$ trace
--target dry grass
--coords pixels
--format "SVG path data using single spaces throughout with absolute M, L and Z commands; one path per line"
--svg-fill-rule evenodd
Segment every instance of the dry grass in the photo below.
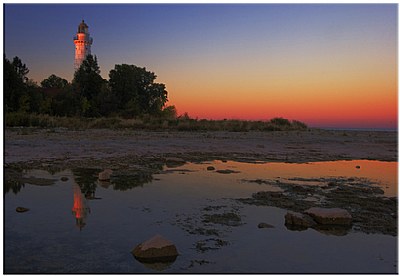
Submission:
M 281 118 L 275 118 L 269 121 L 224 120 L 218 120 L 192 119 L 185 116 L 172 119 L 157 117 L 143 116 L 139 118 L 127 119 L 119 117 L 86 118 L 80 117 L 55 117 L 43 114 L 33 114 L 18 112 L 5 114 L 5 123 L 6 127 L 28 127 L 51 128 L 86 129 L 125 129 L 158 130 L 197 131 L 229 131 L 236 132 L 261 131 L 308 130 L 307 125 L 298 121 L 291 121 Z

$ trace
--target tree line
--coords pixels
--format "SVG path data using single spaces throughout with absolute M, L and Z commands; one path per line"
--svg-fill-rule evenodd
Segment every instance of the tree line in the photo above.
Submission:
M 175 106 L 166 106 L 168 95 L 165 84 L 155 82 L 157 77 L 154 73 L 138 66 L 125 64 L 117 64 L 109 73 L 109 80 L 102 79 L 96 56 L 88 55 L 74 75 L 71 83 L 64 79 L 53 74 L 42 81 L 39 85 L 27 77 L 29 70 L 19 57 L 14 57 L 11 62 L 4 54 L 4 101 L 5 121 L 7 126 L 73 127 L 77 128 L 81 127 L 85 128 L 98 127 L 153 129 L 167 129 L 187 131 L 268 131 L 291 130 L 307 130 L 307 125 L 296 120 L 290 121 L 283 118 L 274 118 L 269 121 L 215 120 L 193 119 L 186 113 L 178 117 Z M 133 118 L 135 120 L 124 120 Z
M 117 64 L 109 73 L 109 80 L 103 79 L 100 74 L 100 69 L 96 56 L 88 55 L 79 68 L 75 72 L 71 83 L 64 79 L 53 74 L 38 85 L 27 77 L 29 70 L 19 57 L 14 57 L 11 62 L 4 54 L 4 106 L 5 112 L 19 112 L 41 114 L 47 114 L 53 116 L 103 117 L 116 116 L 131 118 L 147 114 L 153 116 L 159 116 L 172 118 L 176 117 L 176 110 L 174 106 L 166 106 L 168 95 L 165 84 L 155 82 L 157 76 L 152 72 L 138 66 L 125 64 Z

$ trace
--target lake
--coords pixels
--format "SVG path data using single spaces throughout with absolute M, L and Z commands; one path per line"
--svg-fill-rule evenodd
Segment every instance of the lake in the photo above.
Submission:
M 352 227 L 344 232 L 320 231 L 311 228 L 301 231 L 290 230 L 285 225 L 286 208 L 251 204 L 241 201 L 260 191 L 283 191 L 287 185 L 303 185 L 321 191 L 333 183 L 355 183 L 360 187 L 378 187 L 382 192 L 378 197 L 397 197 L 397 162 L 389 162 L 361 160 L 299 163 L 248 163 L 216 160 L 211 162 L 195 163 L 164 167 L 161 173 L 152 175 L 117 175 L 108 182 L 96 180 L 100 169 L 88 168 L 50 172 L 43 170 L 29 170 L 23 172 L 19 183 L 7 184 L 4 197 L 4 273 L 154 273 L 160 271 L 170 273 L 397 273 L 397 236 L 373 231 L 368 233 L 355 222 Z M 179 252 L 178 258 L 172 263 L 143 264 L 135 259 L 131 252 L 136 245 L 150 238 L 159 233 L 175 244 Z M 310 192 L 306 199 L 316 204 L 325 200 L 320 194 Z M 17 207 L 27 207 L 29 211 L 22 213 L 15 212 Z M 231 214 L 233 219 L 215 220 L 227 214 Z M 267 223 L 272 228 L 258 228 L 260 222 Z

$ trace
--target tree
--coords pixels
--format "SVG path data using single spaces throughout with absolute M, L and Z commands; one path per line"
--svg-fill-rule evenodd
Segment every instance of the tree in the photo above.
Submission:
M 48 78 L 43 80 L 41 83 L 42 88 L 56 88 L 63 89 L 67 87 L 68 85 L 68 81 L 53 74 L 48 77 Z
M 118 101 L 116 95 L 111 92 L 108 85 L 105 83 L 102 87 L 100 91 L 100 92 L 95 99 L 95 101 L 97 104 L 98 111 L 101 116 L 105 116 L 116 115 L 117 109 L 117 103 Z
M 74 89 L 79 92 L 81 103 L 82 111 L 82 115 L 87 116 L 99 116 L 98 107 L 98 103 L 96 102 L 96 98 L 103 88 L 106 82 L 100 75 L 100 69 L 98 65 L 96 56 L 88 55 L 78 70 L 74 73 L 73 85 Z
M 14 57 L 13 62 L 10 62 L 4 54 L 3 66 L 4 88 L 5 111 L 18 111 L 21 103 L 26 103 L 26 96 L 25 98 L 26 91 L 26 87 L 25 82 L 27 79 L 26 75 L 29 71 L 26 66 L 18 57 Z M 24 108 L 27 106 L 25 104 Z
M 115 94 L 118 100 L 117 106 L 123 115 L 132 116 L 146 113 L 149 114 L 159 114 L 167 101 L 167 92 L 165 89 L 165 85 L 161 83 L 155 83 L 156 75 L 152 72 L 147 71 L 146 68 L 141 68 L 134 65 L 120 64 L 122 65 L 115 65 L 115 68 L 110 71 L 109 76 L 109 85 L 111 89 L 111 92 Z
M 17 73 L 17 74 L 22 81 L 25 82 L 28 80 L 27 75 L 29 73 L 29 69 L 27 68 L 26 64 L 23 64 L 20 58 L 16 56 L 16 57 L 13 58 L 12 66 L 13 65 L 15 70 Z

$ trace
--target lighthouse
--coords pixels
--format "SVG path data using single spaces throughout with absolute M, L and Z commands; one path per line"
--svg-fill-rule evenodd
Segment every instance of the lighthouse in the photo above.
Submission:
M 88 25 L 82 20 L 78 27 L 78 31 L 76 35 L 74 37 L 75 50 L 75 54 L 74 67 L 75 71 L 78 69 L 87 55 L 91 54 L 91 46 L 93 42 L 93 40 L 90 36 L 89 32 L 88 31 Z

